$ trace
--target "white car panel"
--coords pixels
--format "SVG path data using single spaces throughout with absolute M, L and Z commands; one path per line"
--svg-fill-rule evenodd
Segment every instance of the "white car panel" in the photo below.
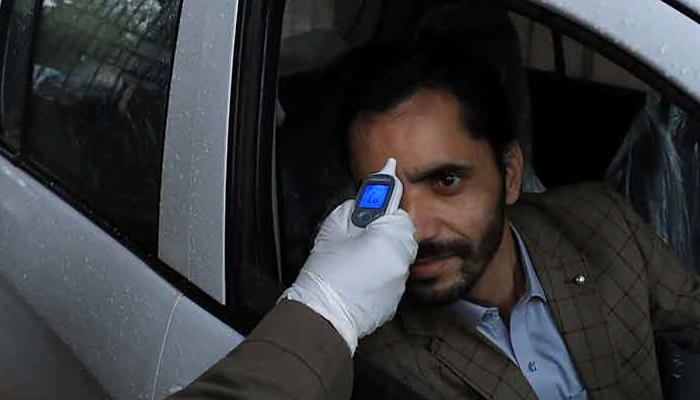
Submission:
M 179 293 L 164 281 L 143 262 L 114 239 L 27 174 L 0 156 L 0 273 L 34 309 L 37 313 L 55 332 L 114 399 L 151 399 L 161 346 L 165 337 L 167 321 Z
M 238 1 L 222 0 L 184 0 L 174 61 L 164 147 L 159 228 L 159 257 L 221 303 L 225 303 L 225 212 L 228 129 Z
M 0 276 L 0 325 L 2 329 L 0 345 L 0 357 L 3 361 L 0 365 L 0 398 L 18 400 L 61 400 L 66 398 L 68 393 L 74 399 L 109 399 L 104 390 L 69 349 L 56 335 L 53 331 L 6 281 Z
M 182 296 L 176 305 L 165 342 L 154 392 L 154 399 L 160 399 L 186 386 L 217 361 L 223 357 L 244 339 L 243 337 L 199 307 L 187 298 Z

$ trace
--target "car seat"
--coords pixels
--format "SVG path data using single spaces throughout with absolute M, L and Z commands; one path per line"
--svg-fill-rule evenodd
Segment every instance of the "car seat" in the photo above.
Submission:
M 608 169 L 606 181 L 630 202 L 642 218 L 646 220 L 662 238 L 672 245 L 688 270 L 696 273 L 700 272 L 700 228 L 691 222 L 698 220 L 700 209 L 698 201 L 700 190 L 700 125 L 682 110 L 656 94 L 650 94 L 647 98 L 644 108 L 640 111 Z M 687 400 L 700 398 L 700 382 L 696 379 L 700 372 L 700 355 L 688 353 L 662 335 L 656 335 L 656 347 L 662 385 L 666 400 Z

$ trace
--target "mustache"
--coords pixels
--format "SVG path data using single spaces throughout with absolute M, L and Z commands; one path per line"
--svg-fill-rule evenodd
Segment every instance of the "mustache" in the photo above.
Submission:
M 470 242 L 465 240 L 438 241 L 430 240 L 428 241 L 421 241 L 419 244 L 416 260 L 429 259 L 444 259 L 454 257 L 458 257 L 465 260 L 470 258 L 473 253 L 473 248 Z

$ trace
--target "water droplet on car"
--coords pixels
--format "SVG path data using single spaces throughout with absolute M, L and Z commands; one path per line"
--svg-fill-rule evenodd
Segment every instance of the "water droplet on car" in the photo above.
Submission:
M 167 391 L 169 392 L 168 394 L 170 395 L 175 393 L 178 392 L 183 389 L 181 386 L 173 386 Z

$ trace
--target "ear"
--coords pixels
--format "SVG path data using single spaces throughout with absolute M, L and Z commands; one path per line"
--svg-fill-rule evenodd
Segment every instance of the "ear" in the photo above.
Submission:
M 514 142 L 509 145 L 503 155 L 504 170 L 505 176 L 505 196 L 506 204 L 511 205 L 515 203 L 518 199 L 520 194 L 523 176 L 523 156 L 521 148 L 517 142 Z

